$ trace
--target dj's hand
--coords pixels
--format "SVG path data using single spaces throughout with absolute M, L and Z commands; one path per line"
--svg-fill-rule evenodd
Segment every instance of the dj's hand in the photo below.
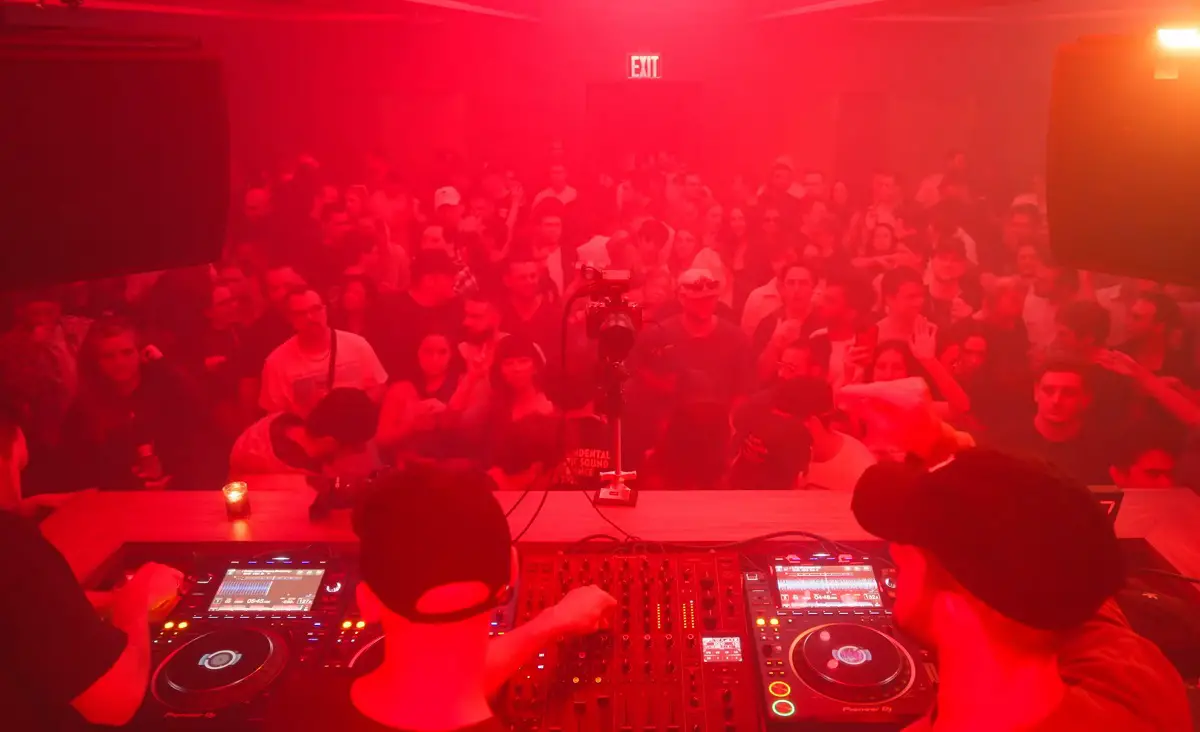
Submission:
M 180 571 L 168 566 L 151 562 L 143 565 L 137 569 L 127 583 L 117 591 L 122 601 L 133 603 L 141 603 L 150 612 L 162 609 L 168 609 L 178 597 L 183 581 L 183 575 Z
M 606 626 L 608 618 L 616 608 L 617 602 L 611 595 L 593 584 L 572 589 L 560 602 L 547 610 L 552 616 L 553 625 L 559 634 L 574 636 L 591 634 Z

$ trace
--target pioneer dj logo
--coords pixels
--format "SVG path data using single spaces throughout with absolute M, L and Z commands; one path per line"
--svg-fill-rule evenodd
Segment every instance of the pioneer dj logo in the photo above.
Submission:
M 882 706 L 846 706 L 842 707 L 842 712 L 855 713 L 878 713 L 889 714 L 893 712 L 893 708 L 889 706 L 886 705 Z

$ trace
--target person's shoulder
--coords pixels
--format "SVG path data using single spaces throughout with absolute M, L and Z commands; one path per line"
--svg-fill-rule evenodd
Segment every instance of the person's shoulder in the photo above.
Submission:
M 738 343 L 747 343 L 749 339 L 741 328 L 737 324 L 726 318 L 718 318 L 717 321 L 716 333 L 722 338 Z
M 855 437 L 840 431 L 838 433 L 843 439 L 843 445 L 841 453 L 849 457 L 865 460 L 870 463 L 876 462 L 875 455 L 862 441 Z
M 271 350 L 266 359 L 266 363 L 271 364 L 275 364 L 284 361 L 293 359 L 298 350 L 298 339 L 293 335 L 283 342 Z
M 1110 600 L 1093 619 L 1067 637 L 1059 654 L 1060 671 L 1070 690 L 1060 708 L 1041 730 L 1090 730 L 1132 732 L 1183 732 L 1192 730 L 1185 686 L 1178 672 L 1154 644 L 1131 629 L 1116 602 Z M 1050 721 L 1068 723 L 1057 726 Z
M 373 350 L 373 348 L 365 338 L 357 334 L 348 331 L 336 330 L 339 346 L 356 348 L 363 350 Z
M 772 280 L 751 290 L 748 296 L 748 301 L 754 301 L 772 294 L 775 289 L 775 286 Z

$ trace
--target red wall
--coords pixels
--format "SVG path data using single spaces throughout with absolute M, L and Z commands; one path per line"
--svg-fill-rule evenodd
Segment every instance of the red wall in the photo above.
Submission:
M 660 13 L 649 17 L 594 0 L 576 0 L 577 6 L 547 1 L 545 22 L 537 25 L 457 15 L 452 22 L 424 25 L 238 20 L 48 9 L 32 16 L 40 23 L 65 23 L 198 35 L 226 60 L 236 159 L 249 168 L 304 149 L 335 160 L 382 148 L 420 167 L 440 147 L 496 158 L 538 160 L 552 138 L 561 138 L 576 151 L 587 137 L 587 84 L 624 78 L 628 53 L 658 52 L 666 79 L 700 82 L 704 90 L 692 122 L 705 142 L 702 167 L 725 173 L 752 165 L 758 173 L 776 154 L 789 153 L 799 164 L 842 173 L 855 150 L 912 176 L 932 169 L 948 147 L 966 147 L 1007 176 L 1025 176 L 1040 167 L 1051 59 L 1056 44 L 1093 29 L 1076 25 L 1006 26 L 790 22 L 738 24 L 717 5 L 710 14 Z

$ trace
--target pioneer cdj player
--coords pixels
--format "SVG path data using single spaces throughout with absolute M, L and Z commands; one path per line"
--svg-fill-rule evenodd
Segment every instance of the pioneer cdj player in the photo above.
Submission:
M 745 585 L 766 721 L 772 727 L 808 729 L 833 725 L 845 730 L 847 723 L 863 728 L 881 724 L 894 730 L 898 722 L 911 721 L 931 708 L 936 674 L 927 654 L 893 627 L 891 606 L 894 599 L 894 575 L 860 554 L 833 554 L 810 550 L 800 553 L 776 552 L 746 559 Z
M 319 668 L 362 674 L 378 666 L 383 660 L 383 634 L 359 615 L 355 599 L 356 544 L 296 546 L 239 544 L 190 545 L 168 544 L 129 544 L 111 561 L 99 590 L 114 587 L 145 561 L 157 561 L 181 569 L 186 575 L 181 599 L 167 617 L 151 627 L 152 669 L 146 701 L 130 727 L 145 730 L 254 730 L 261 726 L 271 694 L 288 674 Z M 494 634 L 510 628 L 511 604 L 497 610 L 492 621 Z

